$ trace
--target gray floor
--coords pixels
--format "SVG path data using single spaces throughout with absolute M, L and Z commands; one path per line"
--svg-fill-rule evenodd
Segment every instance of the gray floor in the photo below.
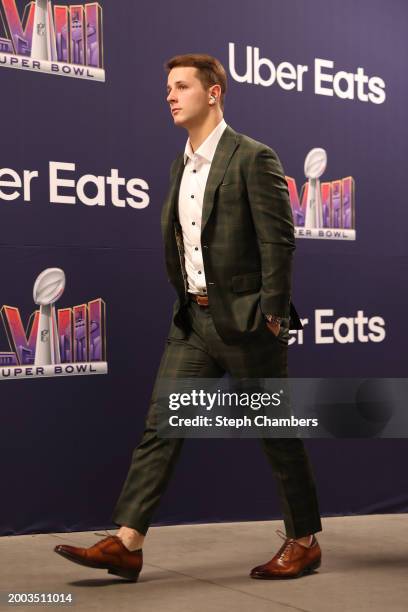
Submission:
M 281 542 L 274 530 L 283 526 L 278 521 L 160 527 L 151 528 L 144 548 L 145 566 L 137 584 L 125 582 L 100 570 L 89 569 L 69 562 L 52 552 L 57 543 L 70 543 L 87 547 L 107 534 L 89 532 L 7 537 L 0 538 L 0 574 L 1 610 L 57 609 L 56 606 L 10 605 L 5 602 L 7 592 L 72 593 L 74 602 L 69 608 L 75 610 L 100 611 L 174 612 L 272 612 L 311 611 L 315 612 L 408 611 L 408 515 L 373 516 L 329 518 L 323 521 L 324 532 L 318 536 L 324 555 L 321 569 L 313 575 L 290 581 L 263 581 L 250 579 L 247 574 L 252 567 L 271 558 Z

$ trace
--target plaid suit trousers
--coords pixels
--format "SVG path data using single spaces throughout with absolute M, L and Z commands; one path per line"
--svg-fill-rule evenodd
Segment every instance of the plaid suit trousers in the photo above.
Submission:
M 191 300 L 187 308 L 187 316 L 191 332 L 187 339 L 174 338 L 176 329 L 172 323 L 155 382 L 162 378 L 202 378 L 221 377 L 226 371 L 234 378 L 246 377 L 281 378 L 287 377 L 287 345 L 289 336 L 288 319 L 284 320 L 279 336 L 275 337 L 265 325 L 265 332 L 256 340 L 240 344 L 225 344 L 215 329 L 209 308 L 201 307 Z M 151 400 L 145 423 L 145 431 L 139 444 L 134 451 L 129 471 L 112 517 L 116 524 L 130 527 L 145 535 L 151 522 L 153 514 L 168 483 L 183 444 L 183 438 L 167 439 L 158 437 L 155 409 L 155 388 Z M 297 438 L 262 438 L 261 443 L 278 484 L 278 490 L 287 536 L 298 538 L 321 530 L 321 525 L 316 492 L 312 470 L 302 440 Z

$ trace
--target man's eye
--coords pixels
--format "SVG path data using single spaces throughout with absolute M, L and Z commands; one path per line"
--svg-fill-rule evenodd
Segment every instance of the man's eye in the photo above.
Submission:
M 178 85 L 177 87 L 180 89 L 185 89 L 188 87 L 185 85 Z M 167 95 L 169 95 L 170 91 L 170 90 L 171 89 L 167 90 Z

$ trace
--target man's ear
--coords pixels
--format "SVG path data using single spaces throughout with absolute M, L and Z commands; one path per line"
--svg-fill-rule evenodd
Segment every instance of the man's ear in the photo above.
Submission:
M 218 84 L 214 84 L 209 90 L 209 96 L 215 96 L 219 101 L 221 94 L 221 86 Z

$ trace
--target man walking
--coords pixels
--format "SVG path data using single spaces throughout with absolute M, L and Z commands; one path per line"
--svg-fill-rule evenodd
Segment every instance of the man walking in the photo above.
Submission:
M 175 125 L 186 128 L 189 137 L 184 152 L 177 157 L 171 167 L 169 192 L 162 210 L 162 227 L 168 276 L 178 295 L 175 305 L 165 350 L 161 360 L 141 442 L 134 451 L 128 475 L 112 518 L 120 527 L 117 536 L 109 536 L 88 549 L 61 545 L 54 550 L 67 559 L 86 566 L 99 568 L 135 581 L 142 567 L 142 546 L 154 512 L 170 477 L 184 439 L 161 439 L 157 433 L 157 384 L 163 378 L 221 377 L 227 371 L 233 378 L 287 378 L 287 347 L 290 328 L 300 328 L 301 324 L 291 301 L 292 256 L 295 246 L 293 222 L 284 173 L 276 153 L 267 146 L 233 130 L 223 119 L 224 100 L 227 84 L 225 69 L 217 59 L 201 53 L 173 57 L 167 64 L 167 99 Z M 321 530 L 314 480 L 302 440 L 295 438 L 275 439 L 262 439 L 263 447 L 277 481 L 286 530 L 282 547 L 270 561 L 253 569 L 251 578 L 269 579 L 298 577 L 320 567 L 321 551 L 314 534 Z

